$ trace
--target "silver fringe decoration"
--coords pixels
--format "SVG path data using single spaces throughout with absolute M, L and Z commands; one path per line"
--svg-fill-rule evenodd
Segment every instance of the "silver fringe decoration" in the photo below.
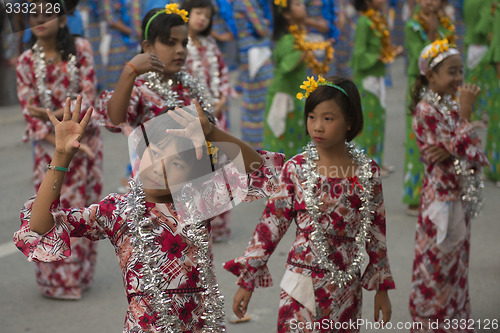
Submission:
M 33 54 L 34 71 L 37 84 L 36 85 L 36 89 L 42 105 L 42 107 L 52 109 L 53 107 L 52 99 L 53 93 L 50 89 L 48 89 L 46 84 L 47 66 L 46 55 L 42 47 L 36 42 L 32 48 Z M 66 69 L 69 75 L 70 86 L 66 95 L 72 99 L 76 98 L 77 94 L 80 90 L 79 70 L 76 65 L 77 61 L 77 57 L 75 55 L 71 54 L 68 61 L 66 63 Z
M 143 265 L 140 273 L 143 278 L 143 291 L 151 296 L 151 306 L 153 310 L 158 316 L 156 321 L 156 325 L 162 332 L 175 333 L 181 332 L 180 327 L 180 319 L 176 316 L 170 315 L 172 298 L 168 294 L 162 291 L 160 287 L 164 280 L 162 272 L 159 270 L 157 260 L 153 253 L 155 236 L 153 232 L 153 227 L 150 219 L 144 217 L 146 211 L 145 204 L 145 198 L 141 182 L 133 179 L 129 181 L 130 192 L 127 198 L 127 207 L 126 211 L 127 217 L 127 222 L 131 236 L 131 242 L 134 254 Z
M 483 205 L 483 197 L 482 193 L 484 186 L 484 184 L 480 176 L 480 172 L 473 167 L 469 161 L 455 157 L 454 164 L 456 174 L 461 178 L 461 183 L 462 193 L 461 197 L 463 201 L 466 214 L 470 219 L 473 218 L 478 217 L 481 213 Z M 455 99 L 450 95 L 447 94 L 442 97 L 433 91 L 427 88 L 423 88 L 421 95 L 421 98 L 437 109 L 445 118 L 451 131 L 455 131 L 456 126 L 456 122 L 451 116 L 451 112 L 455 110 L 459 110 L 459 105 Z
M 204 110 L 210 113 L 213 113 L 214 100 L 207 92 L 203 84 L 185 71 L 180 71 L 174 75 L 174 79 L 170 79 L 166 81 L 163 81 L 158 73 L 154 72 L 149 72 L 142 75 L 145 80 L 146 86 L 160 95 L 165 100 L 167 105 L 171 108 L 184 106 L 177 93 L 171 89 L 174 84 L 179 84 L 190 90 L 188 92 L 190 99 L 196 99 L 200 104 Z
M 172 300 L 169 295 L 161 290 L 160 286 L 164 283 L 162 273 L 158 268 L 157 260 L 153 255 L 154 239 L 153 228 L 150 219 L 144 217 L 145 211 L 145 198 L 140 181 L 130 180 L 130 192 L 127 199 L 127 221 L 131 235 L 131 243 L 135 254 L 140 262 L 144 263 L 141 273 L 144 281 L 144 292 L 151 296 L 151 305 L 158 316 L 156 325 L 162 332 L 175 333 L 181 332 L 179 318 L 170 314 Z M 210 235 L 207 228 L 207 222 L 202 220 L 194 199 L 194 190 L 185 185 L 180 196 L 180 205 L 185 215 L 183 221 L 187 226 L 187 236 L 198 250 L 195 258 L 199 273 L 199 278 L 204 289 L 203 295 L 205 299 L 204 304 L 205 311 L 201 317 L 205 322 L 202 332 L 207 333 L 224 332 L 224 302 L 215 279 L 209 248 Z
M 187 45 L 189 55 L 192 59 L 192 63 L 193 73 L 197 73 L 198 79 L 203 83 L 207 84 L 208 90 L 215 101 L 218 102 L 221 96 L 220 91 L 221 80 L 220 75 L 219 64 L 215 49 L 215 44 L 209 42 L 208 37 L 198 37 L 197 39 L 205 49 L 205 51 L 202 55 L 189 37 L 188 47 Z M 202 66 L 201 56 L 208 59 L 209 65 L 209 80 L 206 76 Z
M 194 199 L 195 191 L 189 186 L 184 186 L 180 196 L 179 203 L 184 213 L 183 222 L 188 225 L 187 235 L 194 245 L 198 250 L 195 259 L 198 266 L 199 273 L 199 278 L 204 289 L 203 295 L 205 299 L 204 306 L 205 310 L 201 318 L 205 320 L 205 324 L 202 330 L 203 333 L 208 333 L 225 332 L 224 323 L 224 303 L 223 296 L 220 294 L 218 285 L 215 279 L 214 270 L 212 263 L 212 259 L 208 250 L 209 247 L 210 235 L 207 228 L 207 221 L 202 220 L 200 213 Z
M 322 214 L 320 208 L 322 204 L 319 199 L 319 194 L 315 191 L 320 176 L 317 170 L 317 166 L 316 162 L 319 158 L 314 142 L 309 142 L 305 148 L 306 156 L 306 161 L 304 167 L 304 175 L 306 179 L 305 185 L 306 187 L 304 195 L 307 210 L 310 214 L 314 230 L 311 234 L 311 242 L 317 253 L 316 265 L 327 271 L 326 277 L 331 281 L 337 284 L 339 288 L 343 288 L 359 272 L 364 261 L 364 254 L 365 244 L 369 239 L 368 232 L 374 213 L 374 208 L 372 207 L 373 191 L 373 174 L 371 166 L 371 159 L 353 143 L 346 142 L 350 154 L 355 162 L 358 166 L 358 178 L 363 190 L 360 194 L 360 198 L 362 205 L 360 209 L 361 213 L 361 223 L 356 235 L 354 243 L 354 251 L 356 254 L 351 265 L 345 271 L 341 271 L 337 265 L 329 259 L 330 249 L 324 233 L 319 222 L 319 220 Z

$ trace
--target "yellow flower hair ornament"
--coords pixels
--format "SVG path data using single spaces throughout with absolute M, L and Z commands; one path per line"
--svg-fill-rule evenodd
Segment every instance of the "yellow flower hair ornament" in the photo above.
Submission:
M 423 76 L 429 70 L 433 69 L 435 67 L 444 60 L 450 56 L 460 54 L 460 52 L 456 49 L 455 45 L 449 43 L 448 39 L 444 39 L 435 41 L 431 44 L 427 45 L 422 51 L 420 55 L 418 64 L 419 66 L 420 72 Z
M 274 0 L 274 4 L 279 7 L 283 8 L 287 8 L 287 0 Z
M 343 93 L 346 96 L 348 96 L 347 92 L 341 87 L 331 82 L 326 80 L 320 75 L 318 75 L 318 79 L 317 81 L 312 77 L 307 77 L 307 80 L 302 82 L 304 83 L 299 87 L 304 90 L 305 90 L 305 94 L 303 93 L 297 93 L 296 98 L 300 100 L 304 98 L 308 98 L 309 95 L 316 90 L 318 86 L 328 86 L 336 89 Z
M 148 37 L 148 33 L 150 25 L 155 18 L 160 15 L 164 13 L 167 14 L 175 14 L 181 17 L 184 22 L 187 23 L 188 21 L 188 13 L 187 11 L 183 9 L 179 9 L 178 4 L 174 3 L 170 3 L 165 6 L 165 10 L 162 10 L 155 13 L 148 21 L 145 28 L 145 38 L 147 41 Z

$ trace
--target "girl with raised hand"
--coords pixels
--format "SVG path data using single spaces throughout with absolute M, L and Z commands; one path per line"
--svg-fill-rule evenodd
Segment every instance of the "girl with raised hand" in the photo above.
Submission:
M 60 190 L 68 167 L 84 135 L 92 111 L 90 108 L 80 122 L 82 97 L 78 97 L 74 112 L 70 113 L 70 99 L 66 101 L 63 118 L 60 122 L 52 113 L 47 113 L 55 129 L 55 153 L 36 197 L 27 201 L 21 213 L 21 229 L 13 236 L 17 247 L 32 261 L 54 261 L 66 258 L 72 251 L 68 241 L 69 237 L 83 237 L 93 240 L 108 238 L 115 250 L 122 271 L 125 290 L 129 305 L 127 310 L 123 332 L 222 332 L 224 328 L 224 312 L 213 270 L 210 234 L 210 219 L 221 206 L 232 203 L 234 198 L 247 201 L 267 196 L 276 189 L 275 168 L 279 171 L 284 159 L 280 154 L 258 153 L 240 140 L 217 128 L 206 116 L 197 102 L 195 111 L 176 108 L 143 124 L 129 135 L 129 146 L 135 177 L 130 184 L 131 190 L 125 194 L 110 194 L 96 204 L 86 207 L 62 208 L 59 203 Z M 226 163 L 220 163 L 223 153 L 227 155 Z M 243 163 L 235 163 L 239 157 Z M 228 186 L 232 191 L 228 197 Z
M 355 0 L 354 5 L 360 16 L 357 23 L 354 41 L 354 48 L 351 63 L 354 73 L 354 81 L 360 89 L 365 125 L 363 131 L 355 141 L 381 166 L 383 177 L 394 169 L 383 164 L 386 113 L 385 106 L 385 82 L 386 64 L 390 63 L 403 51 L 401 46 L 396 47 L 392 45 L 386 18 L 382 14 L 388 0 Z
M 26 122 L 26 127 L 23 141 L 33 141 L 34 155 L 33 177 L 35 192 L 39 188 L 43 178 L 47 171 L 46 168 L 54 154 L 54 129 L 48 121 L 46 110 L 51 109 L 56 117 L 61 118 L 63 114 L 63 105 L 67 96 L 76 97 L 77 93 L 82 95 L 82 103 L 87 108 L 94 105 L 96 86 L 91 46 L 89 42 L 82 38 L 73 38 L 66 25 L 65 7 L 57 0 L 37 0 L 33 12 L 29 14 L 28 21 L 32 31 L 31 47 L 17 59 L 17 86 L 18 96 Z M 86 239 L 72 239 L 73 256 L 63 261 L 48 263 L 36 263 L 37 282 L 43 295 L 48 297 L 64 299 L 80 299 L 83 291 L 88 288 L 93 280 L 96 257 L 96 244 Z M 100 199 L 102 187 L 102 143 L 100 131 L 95 121 L 91 119 L 86 133 L 65 177 L 61 192 L 61 206 L 65 208 L 86 206 L 96 202 Z
M 412 287 L 410 298 L 410 311 L 413 321 L 421 324 L 420 329 L 415 326 L 413 332 L 426 332 L 434 330 L 451 331 L 446 323 L 450 321 L 468 322 L 471 317 L 468 276 L 470 241 L 470 220 L 481 210 L 481 169 L 488 163 L 479 138 L 470 122 L 474 103 L 479 93 L 479 88 L 471 84 L 463 85 L 463 65 L 460 52 L 446 40 L 438 40 L 423 49 L 419 59 L 420 74 L 416 81 L 412 103 L 414 113 L 412 126 L 425 168 L 418 221 L 416 228 L 415 257 L 413 266 Z M 474 332 L 473 328 L 466 326 L 461 332 Z M 428 327 L 432 323 L 437 323 L 440 327 Z
M 406 117 L 405 162 L 404 176 L 403 201 L 408 207 L 407 214 L 414 216 L 418 216 L 418 211 L 424 168 L 420 159 L 420 155 L 413 131 L 411 127 L 413 118 L 412 113 L 409 109 L 412 90 L 417 77 L 420 73 L 418 66 L 418 61 L 420 54 L 424 47 L 435 40 L 446 38 L 450 41 L 455 40 L 455 28 L 452 21 L 447 17 L 442 8 L 443 4 L 443 0 L 421 0 L 417 11 L 413 14 L 411 19 L 405 24 L 405 46 L 408 56 L 408 66 L 407 73 L 408 79 L 405 111 Z
M 374 305 L 375 320 L 389 321 L 391 316 L 391 306 L 387 290 L 395 288 L 388 262 L 385 238 L 385 212 L 379 166 L 351 142 L 363 128 L 363 118 L 359 93 L 353 81 L 341 78 L 324 79 L 320 76 L 317 82 L 312 77 L 303 84 L 307 88 L 304 118 L 311 141 L 303 153 L 295 156 L 286 162 L 282 171 L 278 190 L 270 198 L 259 223 L 243 256 L 225 263 L 224 268 L 238 276 L 239 289 L 234 296 L 233 311 L 241 319 L 245 314 L 255 287 L 269 287 L 274 285 L 266 263 L 294 220 L 297 225 L 296 237 L 288 256 L 285 274 L 280 284 L 281 290 L 278 317 L 278 332 L 314 332 L 319 328 L 326 331 L 337 331 L 347 323 L 356 321 L 361 317 L 362 299 L 362 288 L 376 291 Z M 368 254 L 370 260 L 363 274 L 361 270 L 364 249 Z

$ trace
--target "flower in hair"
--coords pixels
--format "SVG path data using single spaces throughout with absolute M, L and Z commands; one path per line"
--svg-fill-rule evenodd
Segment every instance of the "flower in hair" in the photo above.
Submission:
M 287 0 L 274 0 L 274 4 L 277 6 L 281 7 L 282 8 L 286 8 L 287 6 Z
M 307 77 L 307 80 L 302 82 L 304 83 L 299 87 L 304 90 L 305 90 L 305 94 L 301 93 L 297 93 L 296 98 L 300 100 L 301 100 L 308 97 L 310 93 L 312 93 L 318 86 L 323 84 L 323 83 L 327 81 L 320 75 L 318 75 L 318 79 L 317 81 L 312 77 Z
M 434 41 L 424 54 L 421 56 L 425 59 L 429 60 L 429 61 L 436 57 L 439 53 L 445 52 L 449 50 L 450 46 L 448 39 L 444 38 L 446 39 L 438 40 Z
M 184 22 L 188 22 L 188 13 L 186 10 L 178 8 L 178 4 L 174 3 L 170 3 L 165 6 L 165 13 L 168 14 L 176 14 L 180 16 L 183 20 Z

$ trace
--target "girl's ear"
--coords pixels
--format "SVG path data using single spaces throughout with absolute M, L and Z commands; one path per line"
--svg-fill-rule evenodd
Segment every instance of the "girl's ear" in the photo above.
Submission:
M 143 52 L 152 53 L 153 46 L 151 42 L 147 40 L 143 40 L 141 44 L 142 44 L 142 49 L 145 51 Z
M 59 26 L 60 28 L 64 28 L 65 25 L 66 27 L 67 21 L 67 17 L 68 16 L 64 15 L 60 17 L 59 20 Z

